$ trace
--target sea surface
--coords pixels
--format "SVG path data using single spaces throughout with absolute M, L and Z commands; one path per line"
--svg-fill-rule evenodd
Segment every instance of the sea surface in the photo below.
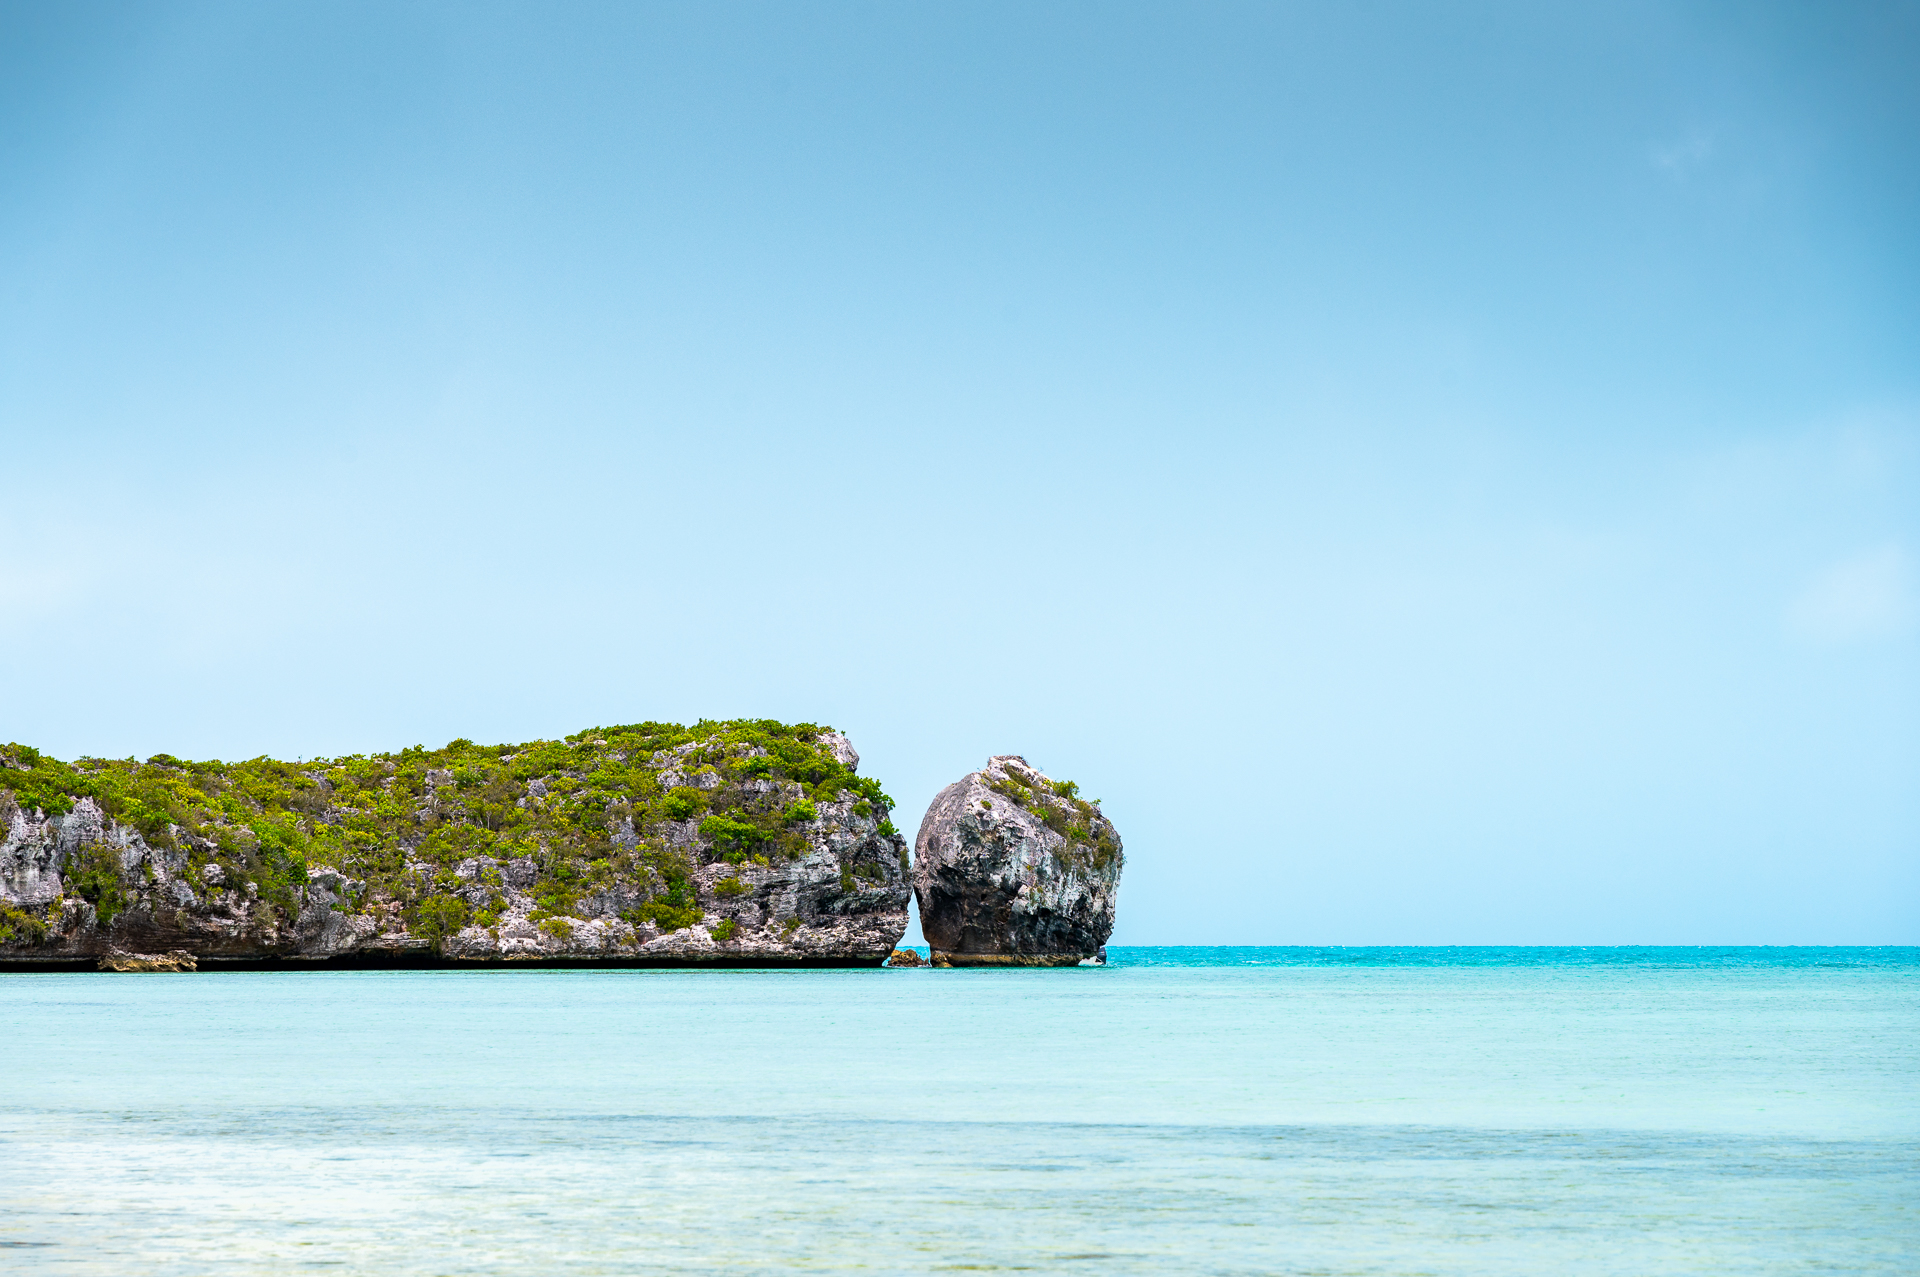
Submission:
M 1920 949 L 1249 949 L 1115 949 L 1105 970 L 583 971 L 0 975 L 0 1271 L 67 1274 L 517 1274 L 1029 1271 L 1114 1274 L 1907 1274 L 1920 1272 Z

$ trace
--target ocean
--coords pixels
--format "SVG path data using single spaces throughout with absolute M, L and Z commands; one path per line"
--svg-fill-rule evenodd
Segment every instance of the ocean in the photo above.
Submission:
M 0 976 L 0 1269 L 23 1273 L 147 1274 L 336 1273 L 425 1274 L 1081 1272 L 1159 1274 L 1887 1274 L 1920 1272 L 1920 949 L 1114 949 L 1106 969 L 759 971 L 452 971 Z

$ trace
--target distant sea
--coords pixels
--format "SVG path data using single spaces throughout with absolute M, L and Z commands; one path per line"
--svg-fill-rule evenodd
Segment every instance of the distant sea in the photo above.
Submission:
M 1920 949 L 1114 948 L 1107 969 L 1012 970 L 363 972 L 0 976 L 0 1269 L 24 1273 L 151 1274 L 540 1274 L 1004 1271 L 1151 1274 L 1909 1274 L 1920 1270 Z

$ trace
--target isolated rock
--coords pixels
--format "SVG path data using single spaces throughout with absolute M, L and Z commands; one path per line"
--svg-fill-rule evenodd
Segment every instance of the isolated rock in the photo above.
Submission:
M 118 972 L 192 972 L 197 970 L 196 958 L 184 951 L 175 950 L 164 954 L 137 954 L 114 951 L 100 958 L 97 965 L 99 970 Z
M 915 844 L 914 887 L 933 965 L 1068 965 L 1084 961 L 1104 961 L 1104 946 L 1112 930 L 1123 857 L 1120 836 L 1095 804 L 1079 798 L 1075 784 L 1050 780 L 1017 756 L 995 756 L 986 767 L 941 790 L 923 819 Z
M 918 953 L 912 950 L 895 948 L 887 964 L 891 967 L 920 967 L 928 965 L 926 961 L 922 959 Z
M 70 765 L 20 745 L 0 745 L 0 970 L 103 965 L 116 970 L 159 970 L 177 949 L 189 960 L 173 969 L 334 964 L 365 966 L 536 961 L 555 964 L 880 966 L 903 936 L 910 898 L 906 841 L 889 822 L 890 801 L 873 780 L 857 775 L 858 753 L 841 733 L 813 725 L 744 720 L 597 728 L 561 740 L 489 747 L 458 739 L 443 748 L 290 763 L 261 757 L 241 763 L 84 759 Z

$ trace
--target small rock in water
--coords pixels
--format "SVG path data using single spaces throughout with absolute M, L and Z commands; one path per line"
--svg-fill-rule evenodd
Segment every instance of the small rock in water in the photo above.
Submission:
M 935 966 L 1066 965 L 1104 961 L 1104 945 L 1111 933 L 1123 856 L 1120 836 L 1096 805 L 1079 797 L 1075 784 L 1051 780 L 1017 756 L 996 756 L 982 769 L 943 789 L 925 815 L 916 840 L 914 878 L 922 925 Z
M 888 961 L 887 965 L 893 967 L 920 967 L 928 965 L 914 950 L 895 948 Z
M 98 959 L 98 969 L 103 971 L 124 972 L 197 972 L 197 962 L 194 956 L 186 951 L 174 950 L 161 955 L 130 953 L 115 950 Z

